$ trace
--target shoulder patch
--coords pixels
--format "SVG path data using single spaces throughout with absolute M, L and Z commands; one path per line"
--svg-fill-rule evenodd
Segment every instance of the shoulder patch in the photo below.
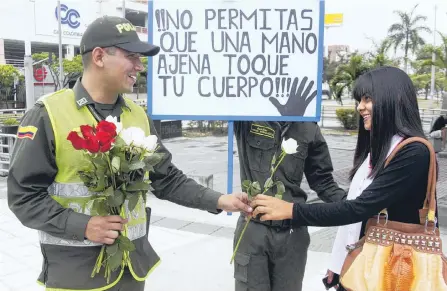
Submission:
M 34 126 L 20 126 L 18 129 L 17 134 L 17 138 L 22 139 L 28 138 L 29 139 L 33 140 L 38 130 L 38 128 Z

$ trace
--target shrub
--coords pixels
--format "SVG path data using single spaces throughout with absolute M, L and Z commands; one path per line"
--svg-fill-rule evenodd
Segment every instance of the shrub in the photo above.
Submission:
M 15 118 L 8 118 L 4 120 L 3 123 L 3 124 L 8 126 L 19 125 L 19 123 L 17 119 Z
M 336 115 L 338 120 L 342 123 L 344 128 L 350 130 L 359 128 L 358 127 L 358 122 L 357 117 L 358 119 L 358 114 L 356 110 L 354 109 L 345 109 L 341 108 L 336 110 Z

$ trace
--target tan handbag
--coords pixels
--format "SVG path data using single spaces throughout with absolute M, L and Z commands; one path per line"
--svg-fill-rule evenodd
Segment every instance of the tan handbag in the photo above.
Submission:
M 390 155 L 385 164 L 385 167 L 402 147 L 412 142 L 422 142 L 430 149 L 430 161 L 427 192 L 423 207 L 420 211 L 420 224 L 413 224 L 389 221 L 386 209 L 382 211 L 375 217 L 368 220 L 364 237 L 354 245 L 347 246 L 348 253 L 341 271 L 340 282 L 347 291 L 447 291 L 447 261 L 442 252 L 442 244 L 439 230 L 436 226 L 437 221 L 435 216 L 436 204 L 435 196 L 436 184 L 436 157 L 432 145 L 423 138 L 414 137 L 405 140 L 398 145 Z

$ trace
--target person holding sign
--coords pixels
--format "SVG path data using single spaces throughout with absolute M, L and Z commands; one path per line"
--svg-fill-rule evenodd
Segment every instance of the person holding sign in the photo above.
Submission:
M 281 181 L 284 186 L 283 200 L 292 203 L 304 203 L 307 198 L 307 194 L 300 186 L 304 174 L 310 186 L 324 202 L 336 202 L 346 198 L 346 192 L 337 185 L 332 176 L 333 168 L 328 147 L 318 125 L 313 122 L 258 122 L 238 121 L 234 123 L 239 155 L 241 178 L 244 184 L 246 180 L 264 185 L 270 176 L 272 183 Z M 234 259 L 235 291 L 251 290 L 262 291 L 301 291 L 304 274 L 310 237 L 306 226 L 294 228 L 292 233 L 291 219 L 261 220 L 257 217 L 252 217 L 245 230 L 246 214 L 241 214 L 237 224 L 234 240 L 234 248 L 237 248 Z M 290 108 L 274 104 L 285 115 L 291 115 L 295 109 L 297 116 L 302 110 L 302 100 L 315 97 L 317 93 L 312 91 L 313 82 L 307 84 L 307 77 L 300 81 L 296 78 L 293 82 L 289 99 Z M 283 140 L 293 143 L 292 154 L 281 155 L 281 151 Z M 270 189 L 265 194 L 275 194 Z M 274 163 L 276 170 L 271 171 Z M 243 230 L 243 236 L 240 240 Z
M 142 172 L 149 175 L 155 196 L 184 206 L 203 210 L 216 214 L 222 211 L 251 211 L 246 194 L 225 195 L 200 185 L 188 177 L 172 163 L 172 155 L 161 143 L 153 123 L 144 110 L 123 94 L 132 92 L 137 74 L 143 70 L 141 56 L 154 57 L 161 48 L 141 41 L 134 26 L 125 18 L 105 16 L 96 20 L 87 27 L 80 44 L 83 63 L 83 75 L 77 81 L 73 89 L 65 89 L 43 96 L 25 116 L 19 128 L 18 137 L 12 155 L 7 184 L 9 207 L 24 226 L 38 230 L 43 259 L 42 271 L 38 281 L 49 290 L 112 290 L 143 291 L 147 276 L 160 264 L 160 259 L 148 241 L 148 235 L 150 212 L 143 202 L 131 209 L 129 200 L 121 204 L 119 215 L 103 209 L 94 201 L 97 195 L 86 186 L 79 175 L 89 165 L 88 159 L 73 147 L 66 136 L 72 132 L 81 131 L 91 146 L 91 152 L 98 153 L 99 141 L 95 131 L 86 129 L 89 123 L 95 127 L 109 117 L 120 122 L 123 129 L 132 129 L 143 134 L 143 138 L 156 136 L 158 151 L 162 156 L 156 165 Z M 103 254 L 118 267 L 104 275 L 104 269 L 96 270 L 98 256 Z M 134 249 L 122 256 L 120 232 L 128 230 L 127 241 L 131 241 Z M 126 173 L 120 165 L 125 165 L 124 158 L 111 161 L 114 168 Z M 115 252 L 101 253 L 102 245 L 116 246 Z M 143 142 L 136 134 L 130 137 L 130 144 Z M 95 174 L 96 181 L 103 181 L 104 177 Z M 111 137 L 107 132 L 102 132 L 105 138 Z M 132 182 L 133 173 L 126 178 Z M 119 243 L 121 256 L 115 256 L 118 252 Z M 128 163 L 128 168 L 135 164 Z

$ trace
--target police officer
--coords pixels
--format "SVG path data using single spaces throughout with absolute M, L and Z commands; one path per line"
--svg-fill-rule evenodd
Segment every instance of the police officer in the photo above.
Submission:
M 324 202 L 332 202 L 345 199 L 347 193 L 335 183 L 332 174 L 333 168 L 328 147 L 318 125 L 313 122 L 255 122 L 242 121 L 234 123 L 239 155 L 241 180 L 258 181 L 262 186 L 270 176 L 271 163 L 274 155 L 278 157 L 281 151 L 281 140 L 292 138 L 297 141 L 297 153 L 290 155 L 286 155 L 273 176 L 274 181 L 282 181 L 286 187 L 282 200 L 304 203 L 307 199 L 307 194 L 300 187 L 304 173 L 311 189 L 315 191 Z M 310 239 L 307 227 L 295 228 L 292 233 L 290 220 L 278 221 L 262 221 L 257 217 L 253 217 L 246 230 L 238 248 L 234 261 L 235 291 L 301 291 Z M 301 83 L 298 88 L 298 80 L 294 81 L 288 103 L 283 105 L 271 100 L 278 110 L 286 115 L 302 115 L 305 111 L 300 101 L 316 95 L 316 91 L 310 95 L 310 90 L 303 90 L 307 77 Z M 246 215 L 241 213 L 236 229 L 234 239 L 234 248 L 240 236 L 245 223 Z M 274 195 L 270 190 L 267 194 Z M 299 105 L 294 108 L 293 104 Z
M 156 133 L 153 123 L 147 116 L 144 110 L 121 94 L 132 92 L 137 73 L 144 69 L 140 60 L 141 55 L 152 57 L 160 51 L 159 47 L 140 41 L 134 26 L 124 18 L 105 16 L 96 20 L 86 29 L 80 44 L 84 70 L 82 75 L 72 89 L 65 89 L 42 97 L 25 116 L 18 131 L 18 138 L 13 152 L 8 179 L 8 202 L 11 210 L 25 226 L 38 230 L 43 258 L 43 265 L 39 280 L 49 290 L 120 290 L 133 291 L 144 290 L 144 281 L 159 262 L 159 258 L 148 242 L 148 219 L 144 216 L 145 206 L 135 208 L 137 219 L 133 214 L 128 216 L 128 222 L 119 216 L 90 216 L 87 202 L 91 196 L 77 174 L 81 167 L 83 158 L 79 151 L 75 151 L 66 139 L 68 132 L 83 124 L 91 124 L 108 116 L 118 117 L 125 126 L 137 126 L 143 129 L 147 135 Z M 171 163 L 171 153 L 159 142 L 163 159 L 150 174 L 155 196 L 184 206 L 201 209 L 216 214 L 222 211 L 251 211 L 245 194 L 224 195 L 202 186 L 187 177 Z M 132 240 L 137 249 L 130 253 L 130 263 L 122 269 L 112 273 L 109 284 L 101 273 L 91 279 L 91 275 L 102 244 L 112 244 L 125 223 L 132 226 Z

